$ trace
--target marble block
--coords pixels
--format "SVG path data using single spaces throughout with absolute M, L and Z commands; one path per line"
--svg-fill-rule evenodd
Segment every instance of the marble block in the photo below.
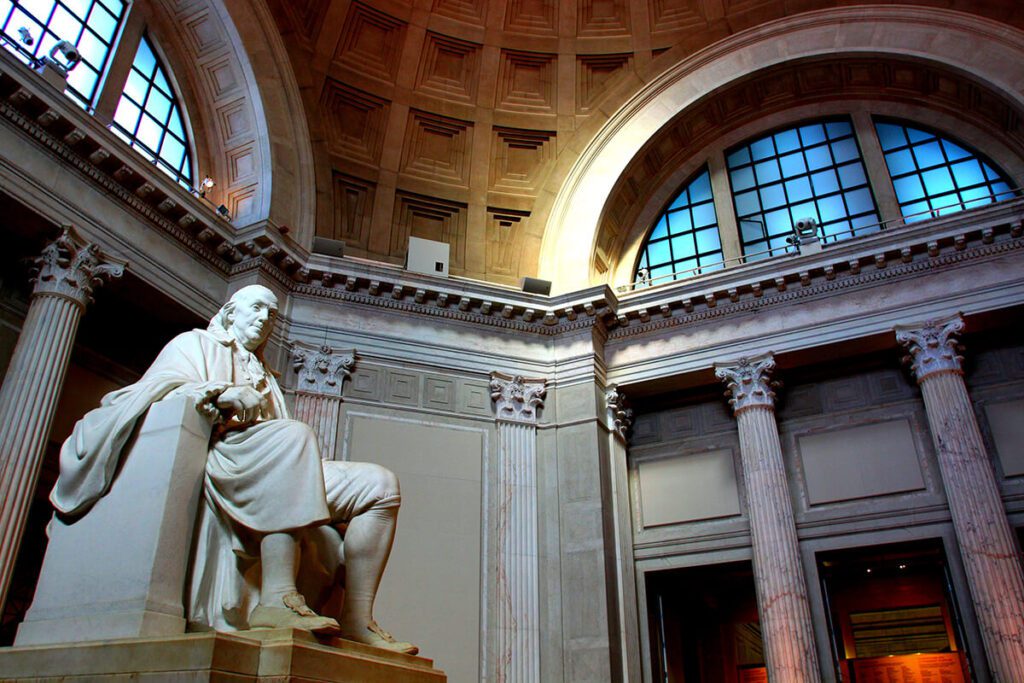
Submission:
M 277 629 L 227 633 L 205 632 L 155 638 L 141 638 L 27 647 L 0 648 L 0 680 L 13 682 L 54 683 L 81 683 L 108 680 L 150 681 L 164 683 L 181 682 L 245 681 L 260 682 L 303 681 L 379 683 L 442 683 L 447 680 L 445 673 L 434 668 L 431 660 L 336 639 L 320 641 L 307 631 Z
M 69 524 L 55 517 L 49 527 L 50 538 L 33 603 L 16 635 L 16 646 L 146 636 L 175 635 L 185 633 L 183 598 L 193 531 L 201 493 L 211 427 L 188 398 L 180 397 L 155 403 L 144 418 L 107 495 L 103 496 L 88 513 Z

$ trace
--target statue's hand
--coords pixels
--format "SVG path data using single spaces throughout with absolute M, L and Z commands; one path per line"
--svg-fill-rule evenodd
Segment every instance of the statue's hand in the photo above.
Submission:
M 225 412 L 227 417 L 233 416 L 240 422 L 244 424 L 256 421 L 267 404 L 264 396 L 250 386 L 233 386 L 228 388 L 217 397 L 216 406 Z

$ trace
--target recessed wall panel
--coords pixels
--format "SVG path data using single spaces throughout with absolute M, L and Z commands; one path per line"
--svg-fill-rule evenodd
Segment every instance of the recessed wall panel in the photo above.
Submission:
M 736 476 L 732 452 L 726 448 L 713 451 L 641 461 L 638 465 L 642 519 L 645 527 L 738 515 L 740 510 Z
M 910 423 L 905 419 L 900 419 L 798 436 L 798 445 L 805 476 L 808 499 L 811 505 L 918 490 L 925 488 Z
M 1024 475 L 1024 398 L 1005 402 L 988 404 L 985 409 L 997 453 L 1005 476 L 1013 476 Z

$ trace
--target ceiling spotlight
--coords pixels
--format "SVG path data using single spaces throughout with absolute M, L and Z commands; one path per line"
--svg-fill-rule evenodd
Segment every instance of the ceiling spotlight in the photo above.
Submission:
M 205 197 L 206 193 L 216 185 L 215 181 L 211 177 L 207 175 L 202 180 L 199 185 L 198 192 L 198 197 Z

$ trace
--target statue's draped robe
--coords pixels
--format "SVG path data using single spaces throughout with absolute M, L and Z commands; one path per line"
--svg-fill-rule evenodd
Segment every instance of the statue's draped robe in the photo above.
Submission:
M 317 527 L 309 536 L 300 582 L 322 589 L 333 582 L 333 571 L 340 560 L 339 536 L 329 527 L 320 527 L 330 520 L 319 453 L 311 429 L 288 418 L 282 394 L 272 374 L 264 367 L 260 351 L 251 354 L 215 323 L 209 329 L 186 332 L 169 342 L 139 382 L 104 396 L 100 407 L 86 414 L 63 445 L 60 456 L 60 475 L 50 498 L 56 509 L 71 519 L 84 513 L 106 492 L 114 478 L 122 452 L 138 421 L 155 401 L 183 394 L 190 396 L 200 410 L 213 419 L 219 415 L 212 402 L 218 394 L 231 385 L 250 385 L 263 394 L 268 404 L 256 423 L 243 427 L 233 419 L 215 426 L 206 463 L 203 501 L 199 511 L 191 561 L 190 584 L 185 603 L 188 621 L 194 628 L 247 629 L 247 618 L 259 595 L 258 541 L 263 533 Z

